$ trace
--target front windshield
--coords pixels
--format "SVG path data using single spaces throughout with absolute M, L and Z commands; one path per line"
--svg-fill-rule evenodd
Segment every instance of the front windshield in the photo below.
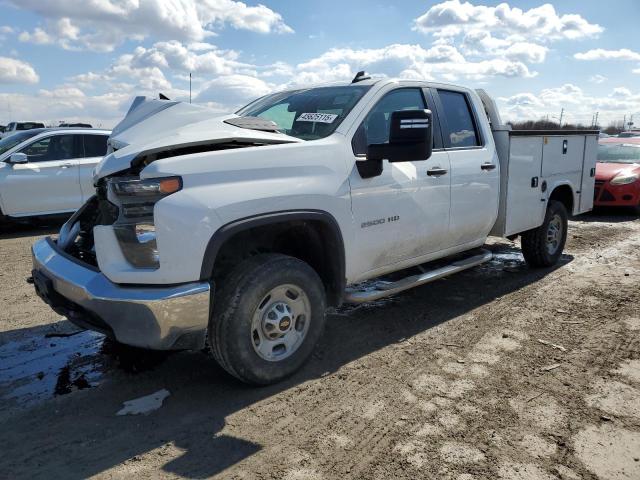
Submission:
M 640 144 L 611 143 L 613 144 L 598 144 L 598 161 L 606 163 L 622 163 L 629 164 L 640 163 Z
M 282 133 L 305 140 L 313 140 L 326 137 L 334 132 L 335 130 L 365 93 L 369 90 L 370 86 L 355 85 L 351 86 L 323 87 L 283 92 L 266 96 L 255 101 L 238 111 L 237 114 L 244 117 L 259 117 L 275 122 Z
M 32 130 L 30 131 L 25 131 L 11 135 L 0 140 L 0 156 L 20 143 L 34 136 L 40 132 Z

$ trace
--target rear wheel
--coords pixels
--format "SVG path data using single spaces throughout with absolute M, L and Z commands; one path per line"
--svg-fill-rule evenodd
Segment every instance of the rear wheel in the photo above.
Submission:
M 525 259 L 528 264 L 533 267 L 548 267 L 556 264 L 562 254 L 566 241 L 568 222 L 568 215 L 565 206 L 560 202 L 551 200 L 548 205 L 544 221 L 540 227 L 523 233 L 521 237 L 521 247 Z
M 209 329 L 209 343 L 213 356 L 226 371 L 246 383 L 264 385 L 277 382 L 294 373 L 309 357 L 323 331 L 325 320 L 325 294 L 323 285 L 317 273 L 306 263 L 293 257 L 277 254 L 267 254 L 252 257 L 244 261 L 225 279 L 220 291 L 216 294 Z

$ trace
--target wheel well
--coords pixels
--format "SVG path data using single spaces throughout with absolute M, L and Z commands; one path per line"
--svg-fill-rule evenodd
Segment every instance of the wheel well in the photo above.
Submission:
M 573 211 L 573 205 L 574 201 L 573 192 L 569 185 L 560 185 L 554 189 L 549 198 L 549 200 L 553 200 L 561 202 L 565 207 L 569 216 L 571 216 Z
M 342 302 L 345 286 L 344 261 L 344 248 L 340 233 L 335 231 L 337 227 L 320 220 L 299 219 L 271 223 L 244 228 L 225 236 L 224 240 L 215 250 L 215 259 L 207 276 L 216 284 L 224 283 L 224 277 L 243 260 L 257 254 L 266 253 L 280 253 L 300 259 L 310 265 L 318 274 L 323 282 L 327 296 L 327 303 L 331 306 L 338 306 Z M 206 268 L 203 264 L 203 276 Z

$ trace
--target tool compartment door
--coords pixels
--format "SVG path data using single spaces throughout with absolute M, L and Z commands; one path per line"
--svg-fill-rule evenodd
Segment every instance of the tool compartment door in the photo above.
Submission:
M 542 196 L 540 188 L 543 152 L 543 138 L 539 136 L 512 135 L 510 139 L 507 190 L 505 230 L 505 236 L 523 232 L 537 227 L 542 223 L 546 205 L 542 200 Z
M 597 158 L 598 138 L 596 135 L 590 135 L 585 137 L 585 144 L 582 174 L 582 180 L 580 190 L 580 196 L 579 209 L 578 213 L 584 213 L 593 210 L 595 182 L 595 171 Z

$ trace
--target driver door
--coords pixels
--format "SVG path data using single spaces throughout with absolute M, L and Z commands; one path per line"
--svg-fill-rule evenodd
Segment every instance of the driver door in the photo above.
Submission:
M 445 248 L 448 236 L 449 222 L 450 192 L 449 157 L 442 147 L 439 128 L 434 128 L 434 148 L 431 158 L 422 161 L 390 162 L 384 159 L 382 174 L 371 178 L 362 178 L 356 164 L 366 153 L 367 145 L 388 142 L 391 112 L 402 110 L 432 109 L 428 92 L 419 87 L 403 87 L 386 92 L 369 111 L 352 140 L 354 166 L 350 176 L 352 199 L 352 210 L 355 226 L 355 245 L 356 269 L 360 272 L 384 270 L 388 266 L 413 259 Z
M 28 162 L 21 164 L 11 164 L 2 185 L 2 195 L 7 215 L 19 216 L 40 215 L 73 211 L 81 205 L 82 198 L 80 188 L 78 158 L 82 156 L 82 148 L 79 135 L 59 134 L 37 139 L 19 151 L 27 155 Z

